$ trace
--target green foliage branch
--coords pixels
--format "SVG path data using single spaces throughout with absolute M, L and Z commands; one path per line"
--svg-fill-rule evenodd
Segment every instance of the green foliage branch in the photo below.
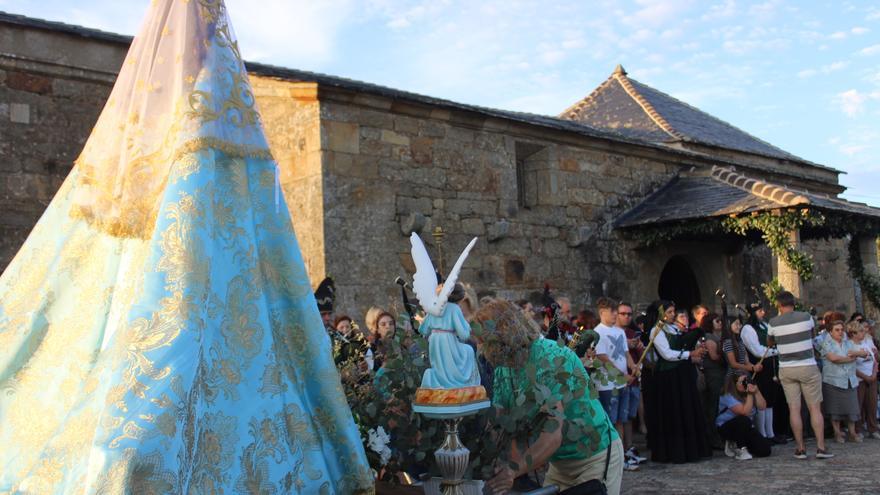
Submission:
M 344 391 L 361 434 L 371 467 L 376 471 L 380 480 L 397 484 L 400 473 L 426 471 L 434 475 L 439 475 L 432 453 L 443 443 L 445 432 L 442 422 L 426 418 L 411 409 L 423 373 L 428 366 L 427 340 L 405 327 L 399 325 L 395 332 L 383 341 L 381 354 L 384 364 L 381 373 L 363 372 L 359 366 L 364 354 L 354 355 L 338 365 Z M 563 438 L 572 441 L 588 437 L 590 443 L 599 441 L 587 417 L 579 417 L 566 420 L 562 404 L 567 404 L 588 394 L 592 398 L 598 397 L 594 382 L 580 375 L 563 371 L 560 357 L 526 365 L 517 372 L 516 383 L 508 383 L 515 407 L 504 409 L 493 406 L 463 420 L 460 425 L 460 435 L 471 454 L 466 476 L 475 479 L 489 479 L 498 465 L 507 465 L 515 469 L 521 468 L 513 461 L 512 446 L 522 453 L 535 443 L 543 432 L 553 432 L 562 427 Z M 381 426 L 390 436 L 391 459 L 383 466 L 378 454 L 369 447 L 368 432 Z M 615 370 L 607 370 L 596 378 L 623 384 L 623 376 L 614 375 Z M 474 335 L 481 335 L 487 329 L 475 322 L 471 327 Z M 578 449 L 586 455 L 587 444 L 578 441 Z M 534 468 L 533 459 L 524 459 L 528 471 Z M 606 368 L 614 364 L 597 362 L 596 367 Z M 485 325 L 490 328 L 495 322 L 487 321 Z M 398 322 L 408 321 L 399 317 Z
M 798 250 L 791 241 L 790 233 L 806 228 L 814 229 L 825 225 L 825 216 L 817 211 L 804 208 L 792 210 L 755 212 L 746 215 L 704 219 L 668 225 L 651 226 L 634 232 L 634 237 L 641 243 L 649 247 L 672 240 L 683 238 L 730 234 L 747 237 L 753 232 L 759 233 L 762 240 L 771 250 L 777 256 L 798 273 L 804 281 L 812 279 L 814 275 L 814 264 L 811 256 Z
M 763 240 L 773 253 L 798 273 L 802 280 L 807 281 L 812 279 L 814 275 L 814 265 L 812 256 L 799 250 L 793 245 L 790 234 L 805 227 L 815 228 L 824 224 L 825 218 L 821 213 L 808 209 L 786 210 L 778 212 L 760 212 L 756 214 L 738 217 L 727 217 L 722 221 L 726 230 L 743 236 L 750 231 L 759 231 Z

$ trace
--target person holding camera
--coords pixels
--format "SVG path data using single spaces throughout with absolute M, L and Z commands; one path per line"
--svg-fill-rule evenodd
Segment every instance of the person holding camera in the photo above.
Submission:
M 738 460 L 748 460 L 754 457 L 768 457 L 771 453 L 771 444 L 769 440 L 760 434 L 754 426 L 753 420 L 757 410 L 762 410 L 766 408 L 766 402 L 757 387 L 747 375 L 735 374 L 727 376 L 724 388 L 724 393 L 719 400 L 719 408 L 716 423 L 720 435 L 725 441 L 725 454 L 729 457 L 734 457 Z

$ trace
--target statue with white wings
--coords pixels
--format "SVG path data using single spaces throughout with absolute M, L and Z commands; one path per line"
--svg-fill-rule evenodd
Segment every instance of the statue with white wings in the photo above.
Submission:
M 430 366 L 424 373 L 421 385 L 421 389 L 457 389 L 480 386 L 480 379 L 475 359 L 474 349 L 465 342 L 470 338 L 471 329 L 457 302 L 461 297 L 455 298 L 456 285 L 463 298 L 463 289 L 456 282 L 463 264 L 478 238 L 473 239 L 459 257 L 444 283 L 438 284 L 436 272 L 423 242 L 416 233 L 411 233 L 412 255 L 416 269 L 413 279 L 413 289 L 426 315 L 419 327 L 419 332 L 428 339 Z

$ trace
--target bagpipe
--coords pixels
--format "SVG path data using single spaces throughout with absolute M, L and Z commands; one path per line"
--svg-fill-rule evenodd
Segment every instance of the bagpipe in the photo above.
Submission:
M 750 304 L 748 309 L 744 308 L 739 304 L 734 304 L 737 311 L 750 321 L 752 315 L 763 307 L 762 300 L 759 290 L 754 286 L 751 287 L 755 300 Z M 759 359 L 756 364 L 763 366 L 766 359 L 772 347 L 770 346 L 768 342 L 762 355 Z M 775 383 L 780 381 L 778 376 L 779 370 L 778 365 L 774 364 L 773 369 L 774 375 L 772 379 Z M 753 383 L 758 372 L 754 371 L 747 379 L 748 383 Z M 754 330 L 757 332 L 757 328 Z
M 564 336 L 569 340 L 576 334 L 578 329 L 569 321 L 560 318 L 560 312 L 561 306 L 552 295 L 549 283 L 545 283 L 542 298 L 542 305 L 541 312 L 549 322 L 546 330 L 545 337 L 555 341 Z
M 417 311 L 418 305 L 411 302 L 408 295 L 407 290 L 411 288 L 408 282 L 403 278 L 398 276 L 395 280 L 395 284 L 399 285 L 401 290 L 401 298 L 404 310 L 408 317 L 412 331 L 416 332 L 418 328 L 418 323 L 415 317 L 415 311 Z

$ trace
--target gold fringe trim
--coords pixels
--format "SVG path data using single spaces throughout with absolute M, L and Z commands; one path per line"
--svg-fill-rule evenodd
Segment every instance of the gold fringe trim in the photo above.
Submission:
M 68 213 L 70 218 L 84 221 L 94 228 L 108 235 L 119 238 L 128 238 L 149 239 L 152 235 L 158 214 L 159 195 L 163 194 L 167 186 L 168 177 L 165 177 L 157 191 L 153 193 L 145 193 L 153 197 L 139 198 L 131 205 L 122 207 L 118 215 L 108 216 L 103 215 L 94 208 L 74 204 Z M 269 160 L 273 159 L 269 148 L 237 144 L 211 137 L 201 137 L 186 141 L 173 152 L 171 158 L 167 158 L 173 165 L 183 161 L 185 157 L 205 150 L 212 150 L 233 158 Z M 109 194 L 100 194 L 96 204 L 118 204 L 121 199 Z M 89 186 L 93 187 L 97 185 L 95 180 L 87 176 L 79 176 L 75 187 Z M 140 166 L 146 165 L 148 161 L 153 162 L 160 158 L 158 152 L 141 158 L 133 163 Z M 199 169 L 188 164 L 183 175 L 184 179 Z M 78 167 L 88 168 L 88 165 L 82 164 L 77 160 Z M 176 174 L 174 165 L 167 175 Z M 137 183 L 131 185 L 137 188 Z

